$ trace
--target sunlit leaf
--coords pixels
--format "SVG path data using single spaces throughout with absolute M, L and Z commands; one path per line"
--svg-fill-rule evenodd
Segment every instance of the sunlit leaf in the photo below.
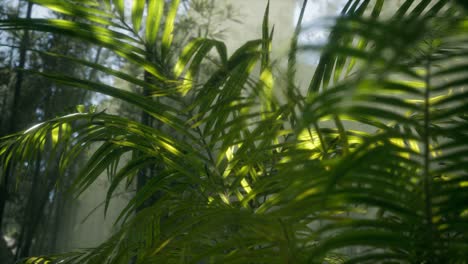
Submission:
M 132 11 L 132 22 L 135 32 L 139 32 L 141 25 L 146 0 L 133 0 Z
M 156 41 L 156 39 L 158 35 L 160 25 L 163 14 L 165 1 L 159 0 L 149 0 L 148 3 L 148 14 L 146 20 L 146 29 L 145 33 L 146 39 L 149 45 L 154 45 Z

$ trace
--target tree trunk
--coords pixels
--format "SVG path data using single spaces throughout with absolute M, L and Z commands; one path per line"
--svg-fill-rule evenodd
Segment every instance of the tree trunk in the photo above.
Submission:
M 13 262 L 13 255 L 9 248 L 8 247 L 6 242 L 3 238 L 3 234 L 1 232 L 0 234 L 0 263 L 7 264 L 12 264 Z
M 14 87 L 13 96 L 13 103 L 11 109 L 11 113 L 8 127 L 5 134 L 10 134 L 16 131 L 16 117 L 18 113 L 19 109 L 19 98 L 21 93 L 21 89 L 23 80 L 23 71 L 18 71 Z M 4 177 L 2 182 L 0 182 L 0 229 L 1 229 L 3 222 L 5 205 L 8 198 L 8 189 L 9 179 L 11 176 L 12 168 L 8 166 L 5 171 Z M 21 41 L 20 46 L 20 54 L 18 68 L 24 68 L 26 60 L 26 52 L 29 45 L 29 32 L 25 29 L 24 35 Z M 28 2 L 26 18 L 31 18 L 33 4 L 32 2 Z

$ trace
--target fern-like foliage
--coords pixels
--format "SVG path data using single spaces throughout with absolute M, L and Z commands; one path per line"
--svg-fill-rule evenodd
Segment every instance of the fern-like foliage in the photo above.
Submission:
M 208 39 L 194 39 L 178 55 L 172 48 L 172 34 L 178 1 L 171 1 L 169 8 L 164 9 L 165 1 L 134 0 L 131 15 L 127 17 L 123 1 L 81 1 L 35 0 L 35 2 L 68 15 L 83 18 L 85 22 L 40 19 L 0 21 L 1 30 L 31 29 L 72 36 L 106 48 L 145 70 L 145 77 L 140 79 L 118 70 L 58 54 L 51 55 L 85 65 L 150 91 L 146 96 L 101 83 L 48 72 L 26 71 L 75 87 L 103 93 L 130 103 L 154 118 L 154 126 L 103 112 L 77 113 L 56 118 L 0 140 L 0 155 L 3 165 L 21 166 L 22 161 L 33 159 L 48 140 L 60 151 L 62 170 L 86 147 L 97 142 L 101 143 L 71 188 L 79 195 L 103 172 L 110 168 L 111 179 L 106 208 L 116 187 L 123 181 L 132 182 L 139 170 L 157 164 L 157 170 L 124 209 L 118 220 L 119 230 L 101 246 L 43 260 L 59 263 L 243 263 L 466 263 L 468 248 L 468 178 L 466 165 L 468 161 L 467 84 L 468 25 L 466 11 L 453 1 L 406 0 L 395 10 L 385 9 L 389 1 L 349 0 L 331 31 L 328 44 L 321 47 L 296 45 L 298 30 L 292 44 L 286 87 L 277 84 L 269 54 L 273 34 L 268 25 L 268 6 L 264 15 L 262 38 L 248 42 L 228 57 L 224 43 Z M 295 57 L 297 49 L 321 49 L 322 55 L 306 93 L 294 86 Z M 216 49 L 221 64 L 206 81 L 198 82 L 196 76 L 210 49 Z M 126 152 L 134 156 L 119 169 L 112 169 Z M 282 90 L 287 100 L 279 99 L 274 89 Z M 384 18 L 380 12 L 392 13 Z M 23 263 L 35 263 L 30 258 Z M 143 17 L 145 7 L 148 18 Z

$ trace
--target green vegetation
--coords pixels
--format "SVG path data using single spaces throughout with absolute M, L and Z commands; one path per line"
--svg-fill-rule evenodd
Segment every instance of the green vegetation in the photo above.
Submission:
M 350 0 L 332 28 L 328 44 L 321 47 L 296 45 L 298 30 L 292 41 L 286 77 L 273 72 L 270 49 L 273 32 L 268 21 L 268 6 L 263 19 L 263 33 L 260 39 L 250 41 L 229 56 L 224 43 L 213 39 L 195 38 L 181 49 L 174 48 L 173 31 L 179 1 L 133 0 L 131 13 L 124 6 L 124 1 L 33 0 L 40 4 L 67 15 L 67 19 L 5 19 L 0 22 L 1 30 L 32 30 L 73 37 L 113 52 L 144 71 L 142 78 L 61 53 L 55 55 L 71 64 L 82 65 L 139 87 L 143 93 L 127 91 L 99 81 L 47 70 L 39 71 L 24 69 L 25 74 L 38 76 L 69 86 L 105 94 L 124 101 L 143 112 L 139 120 L 79 107 L 78 112 L 54 118 L 21 132 L 4 137 L 0 141 L 1 163 L 5 171 L 17 168 L 34 159 L 49 145 L 60 158 L 59 169 L 65 173 L 78 154 L 93 144 L 98 147 L 71 186 L 74 195 L 82 193 L 106 169 L 112 182 L 107 194 L 106 209 L 117 186 L 138 181 L 138 192 L 121 214 L 116 224 L 118 231 L 99 247 L 55 256 L 30 258 L 23 263 L 45 263 L 50 260 L 60 263 L 453 263 L 465 263 L 468 258 L 468 140 L 467 89 L 468 19 L 465 9 L 455 1 L 406 0 L 396 10 L 383 10 L 385 1 Z M 320 49 L 322 54 L 307 91 L 303 92 L 296 86 L 295 73 L 297 50 Z M 216 66 L 213 71 L 198 78 L 208 57 Z M 131 155 L 131 159 L 117 166 L 124 155 Z
M 83 66 L 70 64 L 56 56 L 50 56 L 46 51 L 70 55 L 93 61 L 100 62 L 107 56 L 99 52 L 102 48 L 92 47 L 89 43 L 67 39 L 66 36 L 52 35 L 46 32 L 29 31 L 23 30 L 7 31 L 1 30 L 0 35 L 0 110 L 2 114 L 0 118 L 0 137 L 4 136 L 67 112 L 78 104 L 87 104 L 90 93 L 84 90 L 72 89 L 36 75 L 27 74 L 14 68 L 27 68 L 46 71 L 54 71 L 83 78 L 96 80 L 95 72 L 91 71 Z M 58 164 L 58 157 L 53 155 L 48 145 L 34 160 L 28 162 L 29 166 L 20 166 L 14 170 L 8 170 L 9 178 L 3 178 L 0 187 L 0 240 L 4 240 L 3 235 L 10 237 L 10 247 L 16 248 L 16 257 L 20 258 L 34 254 L 54 252 L 54 244 L 46 241 L 55 241 L 60 219 L 65 202 L 63 192 L 53 188 L 59 175 L 58 170 L 53 166 L 49 166 L 49 170 L 44 170 L 39 164 L 45 163 L 52 164 Z M 0 18 L 30 18 L 37 10 L 38 6 L 26 1 L 12 1 L 2 0 L 0 4 Z M 0 253 L 4 248 L 8 254 L 4 241 L 0 241 Z M 56 13 L 49 16 L 56 18 L 64 18 L 63 14 Z M 10 263 L 6 257 L 0 257 L 0 263 Z M 67 172 L 70 176 L 76 174 L 72 166 Z M 15 182 L 14 175 L 21 176 L 21 182 Z M 71 178 L 66 176 L 64 183 L 70 182 Z

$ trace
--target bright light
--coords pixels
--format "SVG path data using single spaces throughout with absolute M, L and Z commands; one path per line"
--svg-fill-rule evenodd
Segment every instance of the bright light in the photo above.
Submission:
M 309 0 L 305 11 L 302 23 L 302 31 L 298 38 L 299 45 L 324 44 L 327 40 L 329 33 L 328 27 L 332 24 L 333 19 L 338 15 L 348 0 Z M 298 58 L 301 62 L 314 65 L 318 63 L 319 56 L 319 52 L 311 52 L 304 52 Z M 303 4 L 303 0 L 297 1 L 293 23 L 296 25 Z

